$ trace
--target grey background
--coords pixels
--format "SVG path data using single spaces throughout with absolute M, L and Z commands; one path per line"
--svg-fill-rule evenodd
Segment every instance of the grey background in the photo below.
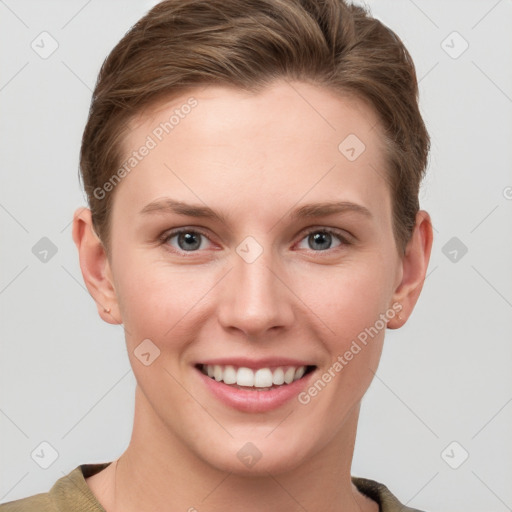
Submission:
M 376 0 L 367 2 L 374 14 L 399 34 L 414 57 L 420 83 L 420 105 L 433 142 L 428 174 L 421 191 L 421 207 L 430 212 L 436 232 L 428 275 L 414 314 L 400 331 L 388 331 L 380 367 L 363 403 L 351 474 L 381 481 L 406 504 L 432 512 L 454 510 L 497 512 L 512 510 L 512 375 L 511 368 L 512 248 L 512 2 L 508 0 Z M 103 323 L 83 283 L 77 253 L 70 234 L 73 209 L 87 204 L 78 182 L 78 152 L 93 87 L 103 59 L 131 25 L 156 1 L 51 1 L 0 0 L 0 135 L 1 173 L 0 202 L 0 303 L 1 325 L 0 381 L 0 503 L 48 490 L 54 482 L 80 464 L 115 460 L 127 446 L 131 432 L 135 381 L 128 362 L 122 328 Z M 58 251 L 41 262 L 42 238 L 47 237 Z M 36 52 L 51 49 L 53 38 L 59 47 L 44 59 Z M 49 443 L 59 455 L 50 466 L 52 450 L 41 442 Z

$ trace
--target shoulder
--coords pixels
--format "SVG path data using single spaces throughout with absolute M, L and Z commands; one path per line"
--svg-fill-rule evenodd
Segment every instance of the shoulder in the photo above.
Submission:
M 111 463 L 102 463 L 100 464 L 85 464 L 77 467 L 69 473 L 56 481 L 49 492 L 38 494 L 1 504 L 0 505 L 0 512 L 60 512 L 63 510 L 72 510 L 76 512 L 105 512 L 103 508 L 96 498 L 84 479 L 100 471 Z
M 395 495 L 389 490 L 387 486 L 374 480 L 365 478 L 352 476 L 352 481 L 359 491 L 375 501 L 379 504 L 379 512 L 425 512 L 418 509 L 408 507 L 401 503 Z
M 0 505 L 0 512 L 58 512 L 53 503 L 48 493 L 41 493 L 32 496 L 1 504 Z

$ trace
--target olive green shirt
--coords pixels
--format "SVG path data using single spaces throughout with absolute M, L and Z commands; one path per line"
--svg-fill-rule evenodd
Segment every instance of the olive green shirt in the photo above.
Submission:
M 111 462 L 98 464 L 86 464 L 78 466 L 67 475 L 56 481 L 49 492 L 38 494 L 6 503 L 0 505 L 0 512 L 106 512 L 90 489 L 85 479 L 97 473 L 107 467 Z M 352 476 L 352 481 L 359 491 L 375 501 L 379 504 L 379 512 L 423 512 L 416 509 L 410 508 L 402 505 L 386 486 L 373 480 Z

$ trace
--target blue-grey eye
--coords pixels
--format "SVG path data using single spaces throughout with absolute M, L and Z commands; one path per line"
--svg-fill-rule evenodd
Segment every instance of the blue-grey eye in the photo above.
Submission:
M 198 250 L 201 246 L 202 239 L 207 237 L 201 233 L 197 231 L 191 230 L 181 230 L 179 231 L 175 231 L 170 233 L 165 237 L 164 242 L 176 248 L 176 245 L 169 243 L 172 239 L 176 238 L 177 242 L 177 249 L 186 252 L 192 252 Z
M 317 247 L 311 247 L 316 248 L 322 250 L 328 249 L 332 241 L 332 237 L 329 233 L 322 232 L 309 235 L 309 236 L 312 241 L 312 245 Z
M 307 240 L 307 245 L 306 249 L 309 249 L 317 252 L 322 251 L 328 250 L 338 246 L 347 243 L 343 237 L 332 230 L 324 229 L 318 229 L 318 228 L 307 233 L 303 240 Z M 334 240 L 338 240 L 338 243 L 334 246 L 332 245 Z

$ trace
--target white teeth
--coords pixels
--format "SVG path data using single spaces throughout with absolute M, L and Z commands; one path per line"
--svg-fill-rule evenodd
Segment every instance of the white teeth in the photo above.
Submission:
M 243 367 L 238 368 L 236 384 L 240 386 L 248 386 L 253 387 L 254 385 L 254 373 L 251 369 Z
M 278 367 L 273 370 L 269 368 L 262 368 L 255 370 L 245 367 L 241 367 L 237 368 L 231 365 L 221 366 L 223 365 L 202 365 L 202 372 L 219 382 L 221 381 L 229 385 L 236 385 L 246 387 L 254 387 L 263 390 L 267 390 L 272 388 L 272 386 L 279 386 L 285 384 L 289 384 L 303 377 L 306 371 L 306 366 L 292 367 L 290 366 Z
M 282 385 L 284 382 L 284 372 L 282 368 L 277 368 L 274 372 L 272 381 L 274 385 Z
M 305 367 L 303 366 L 298 368 L 297 368 L 296 372 L 295 370 L 294 380 L 298 380 L 299 379 L 304 375 L 305 371 Z
M 214 368 L 214 377 L 216 381 L 221 381 L 223 377 L 222 367 L 218 365 L 215 365 Z
M 287 369 L 284 374 L 284 380 L 286 384 L 289 384 L 294 381 L 293 380 L 295 375 L 295 368 L 291 367 Z
M 235 384 L 237 381 L 237 373 L 236 369 L 232 366 L 229 365 L 225 367 L 224 371 L 223 380 L 225 384 Z
M 254 375 L 254 386 L 261 388 L 267 387 L 271 387 L 273 383 L 273 376 L 271 371 L 267 368 L 263 368 L 257 370 Z

